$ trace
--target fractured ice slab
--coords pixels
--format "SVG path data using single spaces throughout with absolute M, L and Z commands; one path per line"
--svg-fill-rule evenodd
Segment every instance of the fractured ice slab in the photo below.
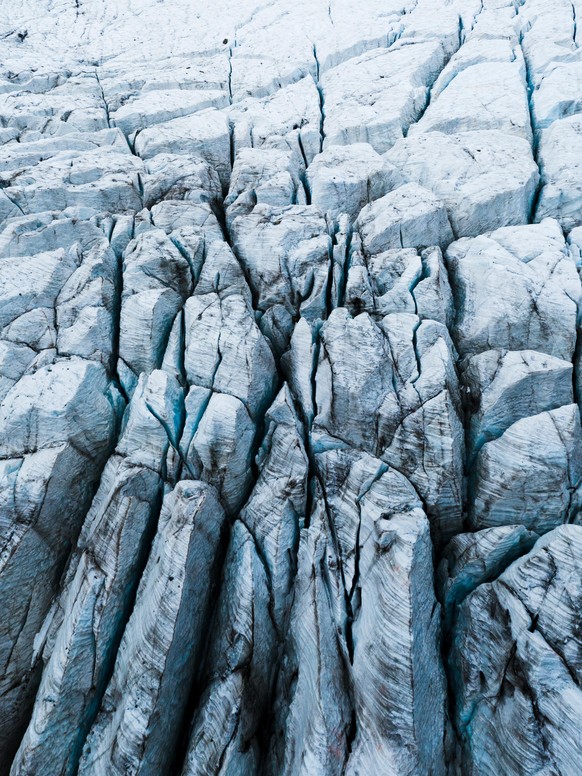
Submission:
M 393 514 L 387 519 L 380 518 L 364 540 L 360 552 L 361 606 L 353 626 L 356 733 L 346 771 L 354 776 L 364 770 L 372 772 L 425 773 L 444 774 L 443 732 L 445 709 L 444 674 L 438 667 L 439 635 L 439 608 L 434 599 L 431 548 L 428 523 L 421 510 L 413 510 L 403 514 Z
M 136 602 L 121 643 L 114 670 L 102 703 L 101 710 L 87 738 L 79 768 L 79 774 L 135 774 L 168 768 L 174 752 L 171 739 L 177 740 L 177 725 L 188 698 L 189 683 L 195 671 L 210 613 L 215 570 L 225 516 L 212 487 L 198 482 L 186 481 L 181 483 L 165 498 L 156 535 L 137 595 Z M 201 578 L 205 581 L 203 595 L 198 589 Z M 164 724 L 155 722 L 163 714 Z
M 325 72 L 320 79 L 324 103 L 323 107 L 325 139 L 324 146 L 368 142 L 379 154 L 388 151 L 398 139 L 402 138 L 411 124 L 418 119 L 428 100 L 429 87 L 444 64 L 444 53 L 442 45 L 437 41 L 393 46 L 387 50 L 382 48 L 367 52 Z
M 451 664 L 457 700 L 455 713 L 463 744 L 463 769 L 472 774 L 492 773 L 502 763 L 511 773 L 525 775 L 534 772 L 555 772 L 574 776 L 582 764 L 578 732 L 582 705 L 580 689 L 580 647 L 576 632 L 581 587 L 580 564 L 582 529 L 578 526 L 560 526 L 540 539 L 529 553 L 516 561 L 494 582 L 479 586 L 462 604 L 454 637 Z
M 411 248 L 433 246 L 445 247 L 454 240 L 444 204 L 428 190 L 411 182 L 398 187 L 380 199 L 367 206 L 361 211 L 356 224 L 361 236 L 364 253 L 373 255 L 385 250 L 396 248 Z
M 475 480 L 470 509 L 470 524 L 474 528 L 520 523 L 540 534 L 562 523 L 572 521 L 580 511 L 582 471 L 582 432 L 577 404 L 571 404 L 517 421 L 498 438 L 486 443 L 480 450 L 476 460 L 474 475 Z
M 421 250 L 409 248 L 388 250 L 368 256 L 361 250 L 356 235 L 351 243 L 344 304 L 355 316 L 360 312 L 367 312 L 375 318 L 381 318 L 391 313 L 403 312 L 416 313 L 421 318 L 432 319 L 450 327 L 454 313 L 452 296 L 447 273 L 441 251 L 437 246 Z
M 269 599 L 266 574 L 251 535 L 240 520 L 233 525 L 224 566 L 221 593 L 217 605 L 207 660 L 207 669 L 202 679 L 203 687 L 199 705 L 194 714 L 182 776 L 198 776 L 219 771 L 222 763 L 232 773 L 252 771 L 257 767 L 259 754 L 255 743 L 252 739 L 270 690 L 273 656 L 274 634 L 269 614 Z
M 422 117 L 411 129 L 410 136 L 420 132 L 438 131 L 450 134 L 479 130 L 497 130 L 516 135 L 530 141 L 532 136 L 525 81 L 525 69 L 522 61 L 475 64 L 464 69 L 456 75 L 431 103 Z
M 577 114 L 555 122 L 549 129 L 542 131 L 539 147 L 539 157 L 542 174 L 542 188 L 536 212 L 536 221 L 550 216 L 556 218 L 567 232 L 581 224 L 580 211 L 582 196 L 582 168 L 580 164 L 580 150 L 582 146 L 582 118 Z
M 278 303 L 284 306 L 292 316 L 300 314 L 309 320 L 323 317 L 326 306 L 326 293 L 329 270 L 331 239 L 325 219 L 318 209 L 302 205 L 291 205 L 284 208 L 258 204 L 251 214 L 236 218 L 232 225 L 233 244 L 235 251 L 247 273 L 258 309 L 265 312 Z
M 490 350 L 471 357 L 463 369 L 463 380 L 467 394 L 466 400 L 469 409 L 473 409 L 469 422 L 468 433 L 468 446 L 471 452 L 476 451 L 483 443 L 499 436 L 516 421 L 547 410 L 556 409 L 573 401 L 572 381 L 573 365 L 567 361 L 533 351 L 516 351 Z
M 390 187 L 390 169 L 379 154 L 367 143 L 356 143 L 346 146 L 326 144 L 324 151 L 316 156 L 308 168 L 306 176 L 311 202 L 321 208 L 329 217 L 337 220 L 342 213 L 346 213 L 351 219 L 355 219 L 364 206 L 386 194 Z
M 218 173 L 222 182 L 226 185 L 230 168 L 230 136 L 227 115 L 223 110 L 209 109 L 189 115 L 172 119 L 144 129 L 138 133 L 134 143 L 135 150 L 146 160 L 161 152 L 182 153 L 195 153 L 208 161 Z
M 3 514 L 0 565 L 0 587 L 5 605 L 6 627 L 0 645 L 4 669 L 0 692 L 1 719 L 0 740 L 2 747 L 10 751 L 25 719 L 38 678 L 34 639 L 57 591 L 60 573 L 72 542 L 76 540 L 102 468 L 115 441 L 117 415 L 121 407 L 120 398 L 101 365 L 75 358 L 58 361 L 21 378 L 2 400 L 0 410 L 4 435 L 0 447 Z M 63 510 L 63 492 L 67 492 L 68 508 Z
M 229 224 L 238 216 L 250 213 L 257 204 L 263 204 L 282 207 L 293 204 L 305 204 L 305 195 L 301 178 L 303 173 L 304 163 L 299 152 L 275 148 L 243 148 L 238 151 L 233 167 L 228 194 L 225 198 L 226 217 Z
M 41 629 L 43 658 L 46 663 L 31 720 L 12 767 L 12 776 L 38 771 L 71 773 L 75 769 L 85 737 L 96 713 L 110 669 L 110 656 L 118 641 L 133 598 L 161 500 L 168 447 L 176 443 L 183 389 L 162 372 L 158 371 L 141 378 L 126 413 L 121 437 L 103 472 L 99 487 L 87 514 L 74 556 L 58 599 L 58 606 L 51 611 Z
M 457 379 L 453 364 L 452 342 L 445 327 L 435 321 L 420 321 L 416 314 L 389 314 L 378 325 L 365 312 L 352 319 L 345 310 L 338 309 L 332 312 L 321 331 L 321 343 L 316 375 L 316 413 L 312 431 L 317 451 L 338 446 L 338 440 L 377 456 L 409 477 L 423 497 L 436 532 L 445 535 L 455 531 L 461 522 L 463 440 Z M 373 425 L 367 420 L 375 417 Z
M 536 350 L 571 361 L 575 343 L 575 329 L 576 309 L 580 283 L 574 261 L 569 252 L 558 224 L 553 219 L 546 219 L 541 224 L 501 229 L 472 239 L 462 239 L 450 246 L 446 254 L 446 261 L 457 311 L 453 334 L 461 355 L 497 348 L 513 350 Z
M 539 177 L 538 169 L 533 159 L 530 145 L 525 139 L 497 130 L 476 130 L 451 134 L 440 132 L 415 133 L 395 144 L 385 157 L 398 173 L 396 179 L 403 183 L 414 182 L 430 190 L 445 203 L 455 236 L 473 236 L 492 229 L 513 224 L 527 223 Z

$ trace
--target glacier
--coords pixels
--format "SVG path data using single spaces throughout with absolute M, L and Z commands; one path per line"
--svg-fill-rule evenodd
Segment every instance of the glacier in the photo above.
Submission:
M 582 0 L 200 0 L 6 0 L 0 23 L 0 776 L 578 776 L 582 771 L 582 163 Z

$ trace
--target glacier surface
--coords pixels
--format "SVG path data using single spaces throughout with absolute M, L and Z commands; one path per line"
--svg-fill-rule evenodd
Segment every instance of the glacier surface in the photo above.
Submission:
M 0 776 L 580 776 L 582 763 L 582 40 L 577 27 L 582 0 L 146 0 L 7 0 L 0 28 Z

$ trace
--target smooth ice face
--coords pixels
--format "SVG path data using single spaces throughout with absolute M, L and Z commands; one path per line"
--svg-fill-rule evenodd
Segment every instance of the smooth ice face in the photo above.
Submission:
M 121 0 L 104 4 L 23 0 L 4 4 L 0 39 L 0 776 L 213 776 L 578 775 L 582 771 L 579 614 L 582 584 L 582 197 L 581 0 L 342 0 L 165 0 Z

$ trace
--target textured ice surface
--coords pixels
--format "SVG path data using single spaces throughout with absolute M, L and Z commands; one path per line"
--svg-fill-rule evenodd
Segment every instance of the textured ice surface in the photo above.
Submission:
M 582 770 L 582 427 L 582 107 L 581 0 L 200 0 L 25 0 L 3 3 L 0 29 L 0 776 L 446 776 L 578 776 Z

